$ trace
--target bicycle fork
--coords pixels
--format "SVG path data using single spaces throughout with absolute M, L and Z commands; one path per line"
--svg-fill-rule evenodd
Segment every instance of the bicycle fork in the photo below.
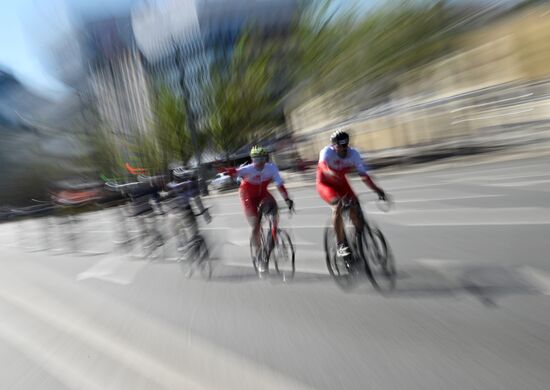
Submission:
M 277 221 L 271 218 L 270 223 L 270 228 L 268 232 L 267 242 L 268 244 L 266 250 L 266 261 L 268 260 L 275 246 L 275 244 L 277 237 L 277 229 L 278 231 Z

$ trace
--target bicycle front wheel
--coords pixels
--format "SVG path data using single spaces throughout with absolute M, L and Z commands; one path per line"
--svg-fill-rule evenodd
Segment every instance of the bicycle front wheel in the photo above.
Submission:
M 295 251 L 290 237 L 286 231 L 278 230 L 276 239 L 272 254 L 275 269 L 281 280 L 285 282 L 293 279 L 295 272 Z
M 362 236 L 365 266 L 371 271 L 372 278 L 371 280 L 374 287 L 381 292 L 392 290 L 395 286 L 396 280 L 396 269 L 393 255 L 386 239 L 380 229 L 373 227 L 369 229 L 366 229 Z

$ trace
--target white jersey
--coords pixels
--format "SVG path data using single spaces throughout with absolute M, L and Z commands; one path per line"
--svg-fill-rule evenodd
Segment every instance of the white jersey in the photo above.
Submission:
M 359 153 L 355 148 L 348 147 L 347 154 L 345 158 L 340 157 L 332 146 L 326 146 L 320 153 L 319 162 L 319 166 L 321 169 L 328 168 L 339 176 L 342 176 L 353 171 L 357 171 L 359 175 L 363 176 L 367 175 L 367 170 Z
M 260 171 L 252 164 L 246 165 L 237 169 L 237 175 L 241 178 L 243 183 L 250 185 L 256 186 L 264 184 L 268 184 L 272 181 L 278 186 L 282 186 L 283 181 L 280 175 L 278 168 L 275 164 L 270 163 L 266 163 L 263 169 Z
M 248 196 L 259 197 L 261 198 L 267 196 L 269 193 L 267 189 L 268 185 L 273 182 L 279 187 L 284 184 L 276 165 L 271 163 L 266 163 L 263 169 L 260 171 L 252 164 L 247 165 L 236 170 L 237 176 L 241 177 L 240 190 L 242 194 L 247 194 Z

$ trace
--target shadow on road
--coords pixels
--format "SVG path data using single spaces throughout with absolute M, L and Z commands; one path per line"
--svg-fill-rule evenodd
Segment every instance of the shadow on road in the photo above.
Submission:
M 293 279 L 289 281 L 282 281 L 274 271 L 271 271 L 265 278 L 265 280 L 260 280 L 252 267 L 232 265 L 226 265 L 220 264 L 215 270 L 213 275 L 210 281 L 217 282 L 242 283 L 245 282 L 262 282 L 267 281 L 275 284 L 288 285 L 292 285 L 308 283 L 328 283 L 332 282 L 332 278 L 328 274 L 326 275 L 315 273 L 302 272 L 296 271 Z
M 498 265 L 470 265 L 459 264 L 438 270 L 431 269 L 421 266 L 407 268 L 400 271 L 399 276 L 395 290 L 385 296 L 404 298 L 402 297 L 418 298 L 423 296 L 433 298 L 434 296 L 443 298 L 456 297 L 460 295 L 468 294 L 474 297 L 487 307 L 496 307 L 498 299 L 512 295 L 536 295 L 541 292 L 528 281 L 517 267 L 506 267 Z

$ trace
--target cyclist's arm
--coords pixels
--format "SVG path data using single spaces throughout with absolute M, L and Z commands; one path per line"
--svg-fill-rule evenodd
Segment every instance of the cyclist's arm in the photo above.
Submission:
M 373 180 L 370 175 L 366 174 L 365 176 L 361 175 L 361 177 L 364 183 L 373 191 L 380 195 L 381 194 L 385 193 L 384 192 Z
M 360 156 L 359 153 L 354 153 L 354 160 L 356 169 L 363 182 L 374 192 L 375 192 L 380 196 L 384 194 L 384 191 L 377 185 L 369 174 L 367 169 Z
M 231 167 L 229 168 L 223 168 L 225 169 L 221 170 L 221 173 L 224 173 L 234 178 L 237 176 L 238 176 L 238 172 L 237 168 Z
M 288 192 L 280 175 L 280 173 L 277 167 L 275 165 L 275 170 L 273 174 L 273 181 L 277 187 L 278 190 L 281 195 L 285 201 L 289 200 L 289 196 Z
M 236 180 L 240 177 L 241 178 L 243 178 L 243 175 L 246 175 L 245 171 L 243 168 L 245 167 L 233 168 L 235 167 L 231 167 L 229 168 L 225 168 L 220 172 L 231 176 L 232 179 Z

